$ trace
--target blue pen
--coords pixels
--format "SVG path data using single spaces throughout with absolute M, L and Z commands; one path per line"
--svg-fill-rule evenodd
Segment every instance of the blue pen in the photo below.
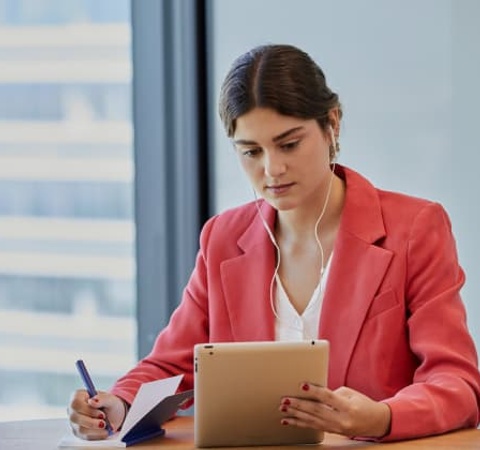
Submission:
M 85 387 L 90 397 L 91 398 L 97 395 L 97 391 L 89 374 L 83 361 L 84 360 L 77 360 L 75 364 Z M 114 432 L 105 414 L 106 428 L 110 436 Z

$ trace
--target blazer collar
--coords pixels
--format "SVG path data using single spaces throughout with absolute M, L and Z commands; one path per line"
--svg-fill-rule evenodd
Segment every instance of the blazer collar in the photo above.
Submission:
M 272 310 L 270 294 L 271 282 L 274 272 L 276 257 L 276 250 L 272 243 L 263 223 L 261 217 L 272 231 L 273 229 L 276 215 L 276 211 L 265 202 L 260 200 L 257 205 L 253 203 L 245 207 L 248 212 L 246 219 L 250 222 L 242 235 L 238 238 L 237 243 L 240 251 L 238 256 L 232 258 L 222 262 L 221 267 L 222 284 L 228 309 L 233 339 L 237 341 L 256 340 L 260 341 L 274 340 L 275 336 L 274 324 L 275 318 Z
M 264 245 L 266 242 L 271 244 L 271 240 L 266 229 L 266 226 L 272 233 L 274 229 L 276 218 L 276 210 L 263 200 L 259 200 L 251 204 L 251 208 L 255 208 L 255 214 L 250 224 L 239 238 L 238 243 L 239 248 L 246 252 L 254 248 L 258 245 Z
M 335 167 L 335 172 L 339 177 L 343 179 L 346 185 L 346 196 L 340 226 L 340 233 L 347 233 L 367 243 L 373 243 L 384 237 L 386 233 L 385 231 L 380 202 L 377 189 L 366 179 L 354 171 L 341 165 L 337 164 Z

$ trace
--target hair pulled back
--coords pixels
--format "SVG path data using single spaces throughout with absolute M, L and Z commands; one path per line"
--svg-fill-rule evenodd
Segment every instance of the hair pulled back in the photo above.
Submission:
M 325 130 L 329 123 L 328 112 L 334 108 L 338 108 L 340 119 L 342 114 L 338 95 L 327 86 L 325 76 L 322 70 L 311 58 L 307 53 L 292 45 L 263 45 L 254 48 L 236 59 L 233 63 L 222 84 L 219 101 L 219 114 L 228 136 L 232 137 L 235 131 L 236 119 L 257 107 L 274 109 L 280 114 L 305 119 L 316 119 L 321 128 Z

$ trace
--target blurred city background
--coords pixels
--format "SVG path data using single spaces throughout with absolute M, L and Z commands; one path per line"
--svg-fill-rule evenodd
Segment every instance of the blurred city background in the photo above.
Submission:
M 78 357 L 83 358 L 94 374 L 99 388 L 105 388 L 134 362 L 136 339 L 135 321 L 133 191 L 131 103 L 130 0 L 0 0 L 0 420 L 42 416 L 63 416 L 71 391 L 81 385 L 73 364 Z

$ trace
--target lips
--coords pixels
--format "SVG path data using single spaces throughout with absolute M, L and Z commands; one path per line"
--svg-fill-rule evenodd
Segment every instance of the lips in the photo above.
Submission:
M 270 192 L 275 195 L 279 195 L 284 193 L 288 191 L 294 184 L 295 183 L 289 183 L 287 184 L 270 185 L 265 188 Z

